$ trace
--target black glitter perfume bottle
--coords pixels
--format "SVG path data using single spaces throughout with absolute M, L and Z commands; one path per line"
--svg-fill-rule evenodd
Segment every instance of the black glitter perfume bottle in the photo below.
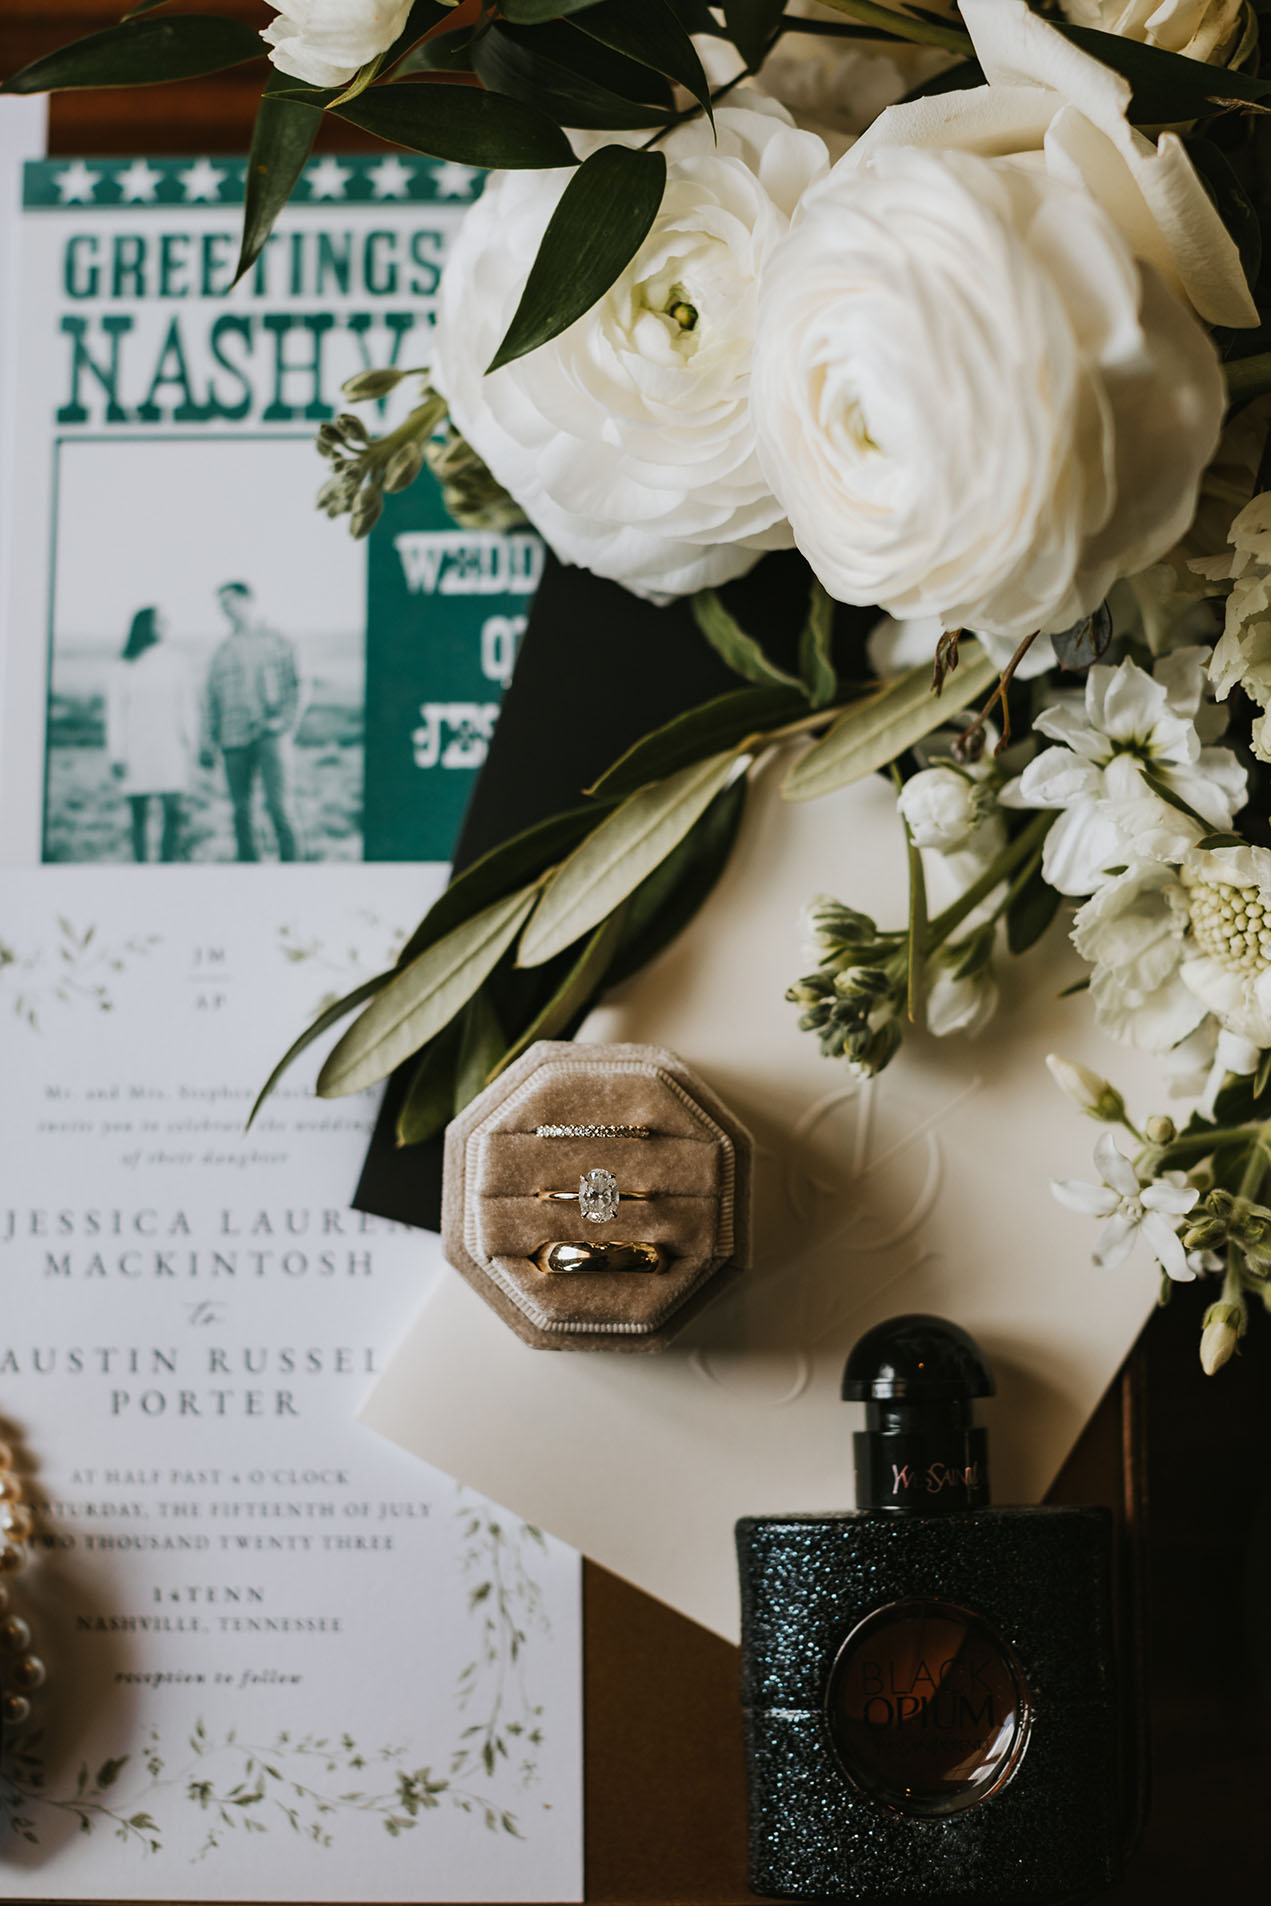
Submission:
M 986 1432 L 973 1422 L 973 1398 L 993 1394 L 993 1380 L 975 1340 L 943 1319 L 915 1314 L 892 1319 L 864 1335 L 848 1358 L 842 1395 L 866 1403 L 866 1429 L 855 1436 L 856 1511 L 746 1518 L 736 1525 L 742 1600 L 743 1685 L 749 1782 L 751 1886 L 766 1896 L 977 1906 L 1021 1906 L 1087 1895 L 1114 1881 L 1120 1870 L 1122 1825 L 1119 1713 L 1113 1672 L 1112 1519 L 1105 1509 L 989 1507 Z

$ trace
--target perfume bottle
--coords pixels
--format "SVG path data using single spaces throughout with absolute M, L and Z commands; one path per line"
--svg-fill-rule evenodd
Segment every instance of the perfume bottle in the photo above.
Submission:
M 748 1765 L 751 1886 L 769 1897 L 1018 1906 L 1084 1896 L 1116 1880 L 1122 1857 L 1120 1730 L 1113 1661 L 1112 1518 L 1103 1508 L 988 1507 L 987 1436 L 973 1421 L 973 1398 L 993 1395 L 992 1376 L 974 1339 L 941 1318 L 909 1314 L 868 1331 L 848 1357 L 842 1395 L 866 1403 L 866 1429 L 855 1436 L 856 1511 L 744 1518 L 736 1528 L 741 1583 L 743 1687 Z

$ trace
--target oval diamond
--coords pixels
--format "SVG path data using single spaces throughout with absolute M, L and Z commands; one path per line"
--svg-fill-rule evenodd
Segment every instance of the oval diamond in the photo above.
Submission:
M 582 1216 L 594 1223 L 605 1223 L 616 1215 L 619 1202 L 619 1193 L 616 1177 L 608 1169 L 594 1168 L 581 1175 L 579 1186 L 579 1200 Z

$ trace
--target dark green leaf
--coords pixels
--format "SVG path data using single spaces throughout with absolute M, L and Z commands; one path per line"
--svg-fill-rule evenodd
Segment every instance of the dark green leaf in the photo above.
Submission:
M 1168 783 L 1158 774 L 1140 765 L 1140 773 L 1144 782 L 1159 798 L 1178 811 L 1208 831 L 1210 825 L 1198 812 L 1170 787 Z
M 601 0 L 503 0 L 502 13 L 509 22 L 516 25 L 532 25 L 574 14 L 596 7 Z
M 611 287 L 639 249 L 657 216 L 666 180 L 666 156 L 610 144 L 590 155 L 570 179 L 545 231 L 514 316 L 488 370 L 492 372 L 554 338 L 585 313 Z
M 552 995 L 531 1023 L 504 1054 L 496 1055 L 487 1071 L 494 1077 L 538 1040 L 558 1038 L 579 1017 L 600 989 L 622 931 L 624 908 L 620 905 L 594 931 Z
M 800 636 L 799 657 L 800 673 L 813 708 L 820 708 L 833 700 L 838 685 L 832 658 L 832 645 L 834 603 L 815 576 L 812 581 L 808 615 Z
M 755 71 L 761 65 L 770 41 L 785 10 L 785 0 L 724 0 L 724 22 L 729 37 L 737 48 L 749 69 Z
M 259 35 L 243 22 L 213 15 L 190 14 L 164 20 L 142 15 L 74 42 L 32 62 L 0 86 L 0 92 L 23 94 L 62 90 L 161 83 L 215 72 L 263 56 L 265 49 Z
M 691 38 L 666 0 L 641 0 L 637 14 L 622 0 L 602 0 L 575 20 L 578 30 L 681 84 L 713 120 L 710 84 Z
M 1193 135 L 1184 141 L 1191 159 L 1226 227 L 1239 246 L 1241 265 L 1250 284 L 1255 284 L 1260 271 L 1263 252 L 1263 236 L 1260 218 L 1244 185 L 1226 153 L 1213 140 Z
M 539 886 L 534 883 L 497 901 L 465 921 L 394 974 L 330 1052 L 317 1078 L 317 1092 L 322 1097 L 341 1096 L 375 1084 L 440 1032 L 477 991 L 514 940 L 539 897 Z
M 1112 640 L 1113 626 L 1111 614 L 1106 601 L 1089 616 L 1065 630 L 1052 634 L 1050 638 L 1060 667 L 1072 671 L 1085 670 L 1098 661 L 1106 652 Z
M 1088 990 L 1091 984 L 1090 977 L 1086 976 L 1061 989 L 1055 996 L 1060 999 L 1072 997 Z
M 610 984 L 616 986 L 649 963 L 688 925 L 715 887 L 730 857 L 744 812 L 748 789 L 748 779 L 743 775 L 719 793 L 684 840 L 632 894 L 626 905 L 623 935 L 608 975 Z
M 1039 865 L 1029 870 L 1008 901 L 1006 912 L 1007 943 L 1010 952 L 1015 955 L 1023 954 L 1042 937 L 1057 913 L 1061 898 L 1058 892 L 1043 879 Z
M 606 48 L 565 20 L 528 30 L 495 25 L 473 48 L 473 67 L 486 86 L 534 104 L 562 126 L 606 131 L 641 128 L 666 123 L 673 110 L 669 85 L 647 67 Z
M 639 740 L 587 791 L 595 797 L 612 800 L 623 798 L 649 783 L 720 750 L 799 718 L 807 712 L 807 697 L 802 687 L 737 688 L 683 713 Z
M 400 969 L 472 915 L 539 874 L 571 851 L 598 820 L 597 808 L 594 804 L 553 815 L 493 848 L 458 874 L 434 903 L 400 953 L 396 966 Z
M 132 6 L 120 16 L 122 21 L 128 21 L 150 12 L 163 5 L 169 4 L 171 0 L 138 0 L 138 3 Z
M 1255 1102 L 1261 1099 L 1271 1078 L 1271 1050 L 1262 1052 L 1255 1075 L 1253 1095 Z
M 1056 20 L 1054 26 L 1082 49 L 1129 80 L 1133 91 L 1130 118 L 1139 125 L 1168 125 L 1200 118 L 1213 110 L 1214 99 L 1265 100 L 1271 93 L 1271 83 L 1248 73 L 1214 67 L 1181 54 L 1113 34 Z
M 455 1116 L 483 1090 L 492 1072 L 497 1068 L 507 1049 L 507 1039 L 487 990 L 481 989 L 470 999 L 461 1016 L 459 1047 L 453 1094 L 453 1109 Z
M 921 98 L 940 95 L 982 85 L 984 81 L 982 70 L 975 59 L 965 59 L 915 85 L 898 103 L 906 104 Z
M 265 1101 L 294 1060 L 326 1031 L 349 1013 L 373 997 L 387 982 L 392 973 L 385 972 L 369 979 L 323 1010 L 290 1046 L 275 1066 L 257 1095 L 244 1129 L 249 1130 Z
M 125 1755 L 120 1757 L 108 1759 L 102 1764 L 96 1775 L 95 1788 L 99 1791 L 112 1787 L 128 1761 L 129 1756 Z
M 787 799 L 812 799 L 860 779 L 891 762 L 983 692 L 994 686 L 999 670 L 980 643 L 963 638 L 958 669 L 947 677 L 941 696 L 932 691 L 930 667 L 922 664 L 845 710 L 829 731 L 795 762 L 782 788 Z
M 1247 846 L 1247 842 L 1241 835 L 1231 832 L 1215 832 L 1206 835 L 1196 843 L 1198 849 L 1212 850 Z
M 908 876 L 907 963 L 907 988 L 906 1015 L 911 1025 L 922 1023 L 924 1013 L 928 930 L 929 920 L 925 878 L 921 852 L 913 838 L 907 821 L 902 818 L 906 843 Z
M 323 116 L 322 105 L 295 95 L 293 80 L 274 72 L 263 95 L 256 116 L 245 176 L 243 225 L 236 280 L 248 271 L 263 249 L 276 220 L 288 202 L 314 144 Z M 287 98 L 273 96 L 283 85 L 289 89 Z
M 695 621 L 707 640 L 726 665 L 748 680 L 758 685 L 802 687 L 800 680 L 770 662 L 757 640 L 744 631 L 713 588 L 695 593 L 691 605 Z
M 455 1083 L 462 1019 L 462 1014 L 423 1048 L 418 1058 L 396 1120 L 396 1144 L 401 1146 L 424 1143 L 444 1129 L 454 1112 Z
M 635 793 L 604 818 L 548 880 L 518 946 L 517 963 L 521 966 L 540 965 L 591 931 L 631 893 L 676 846 L 738 769 L 737 756 L 730 750 L 686 768 Z
M 339 107 L 339 116 L 392 143 L 437 158 L 489 169 L 542 169 L 575 164 L 574 153 L 560 127 L 536 108 L 496 91 L 486 91 L 471 85 L 405 81 L 376 87 Z

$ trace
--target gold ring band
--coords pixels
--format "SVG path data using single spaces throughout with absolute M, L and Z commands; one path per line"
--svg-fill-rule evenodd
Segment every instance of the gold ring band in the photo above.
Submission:
M 538 1189 L 534 1194 L 538 1200 L 546 1202 L 566 1202 L 579 1203 L 581 1194 L 578 1190 L 546 1190 Z M 651 1190 L 624 1190 L 620 1194 L 621 1200 L 650 1201 L 656 1198 L 658 1194 Z
M 658 1273 L 664 1269 L 668 1260 L 667 1252 L 660 1244 L 638 1241 L 614 1241 L 559 1240 L 544 1242 L 531 1255 L 531 1260 L 541 1272 L 554 1274 L 586 1272 L 627 1273 Z

